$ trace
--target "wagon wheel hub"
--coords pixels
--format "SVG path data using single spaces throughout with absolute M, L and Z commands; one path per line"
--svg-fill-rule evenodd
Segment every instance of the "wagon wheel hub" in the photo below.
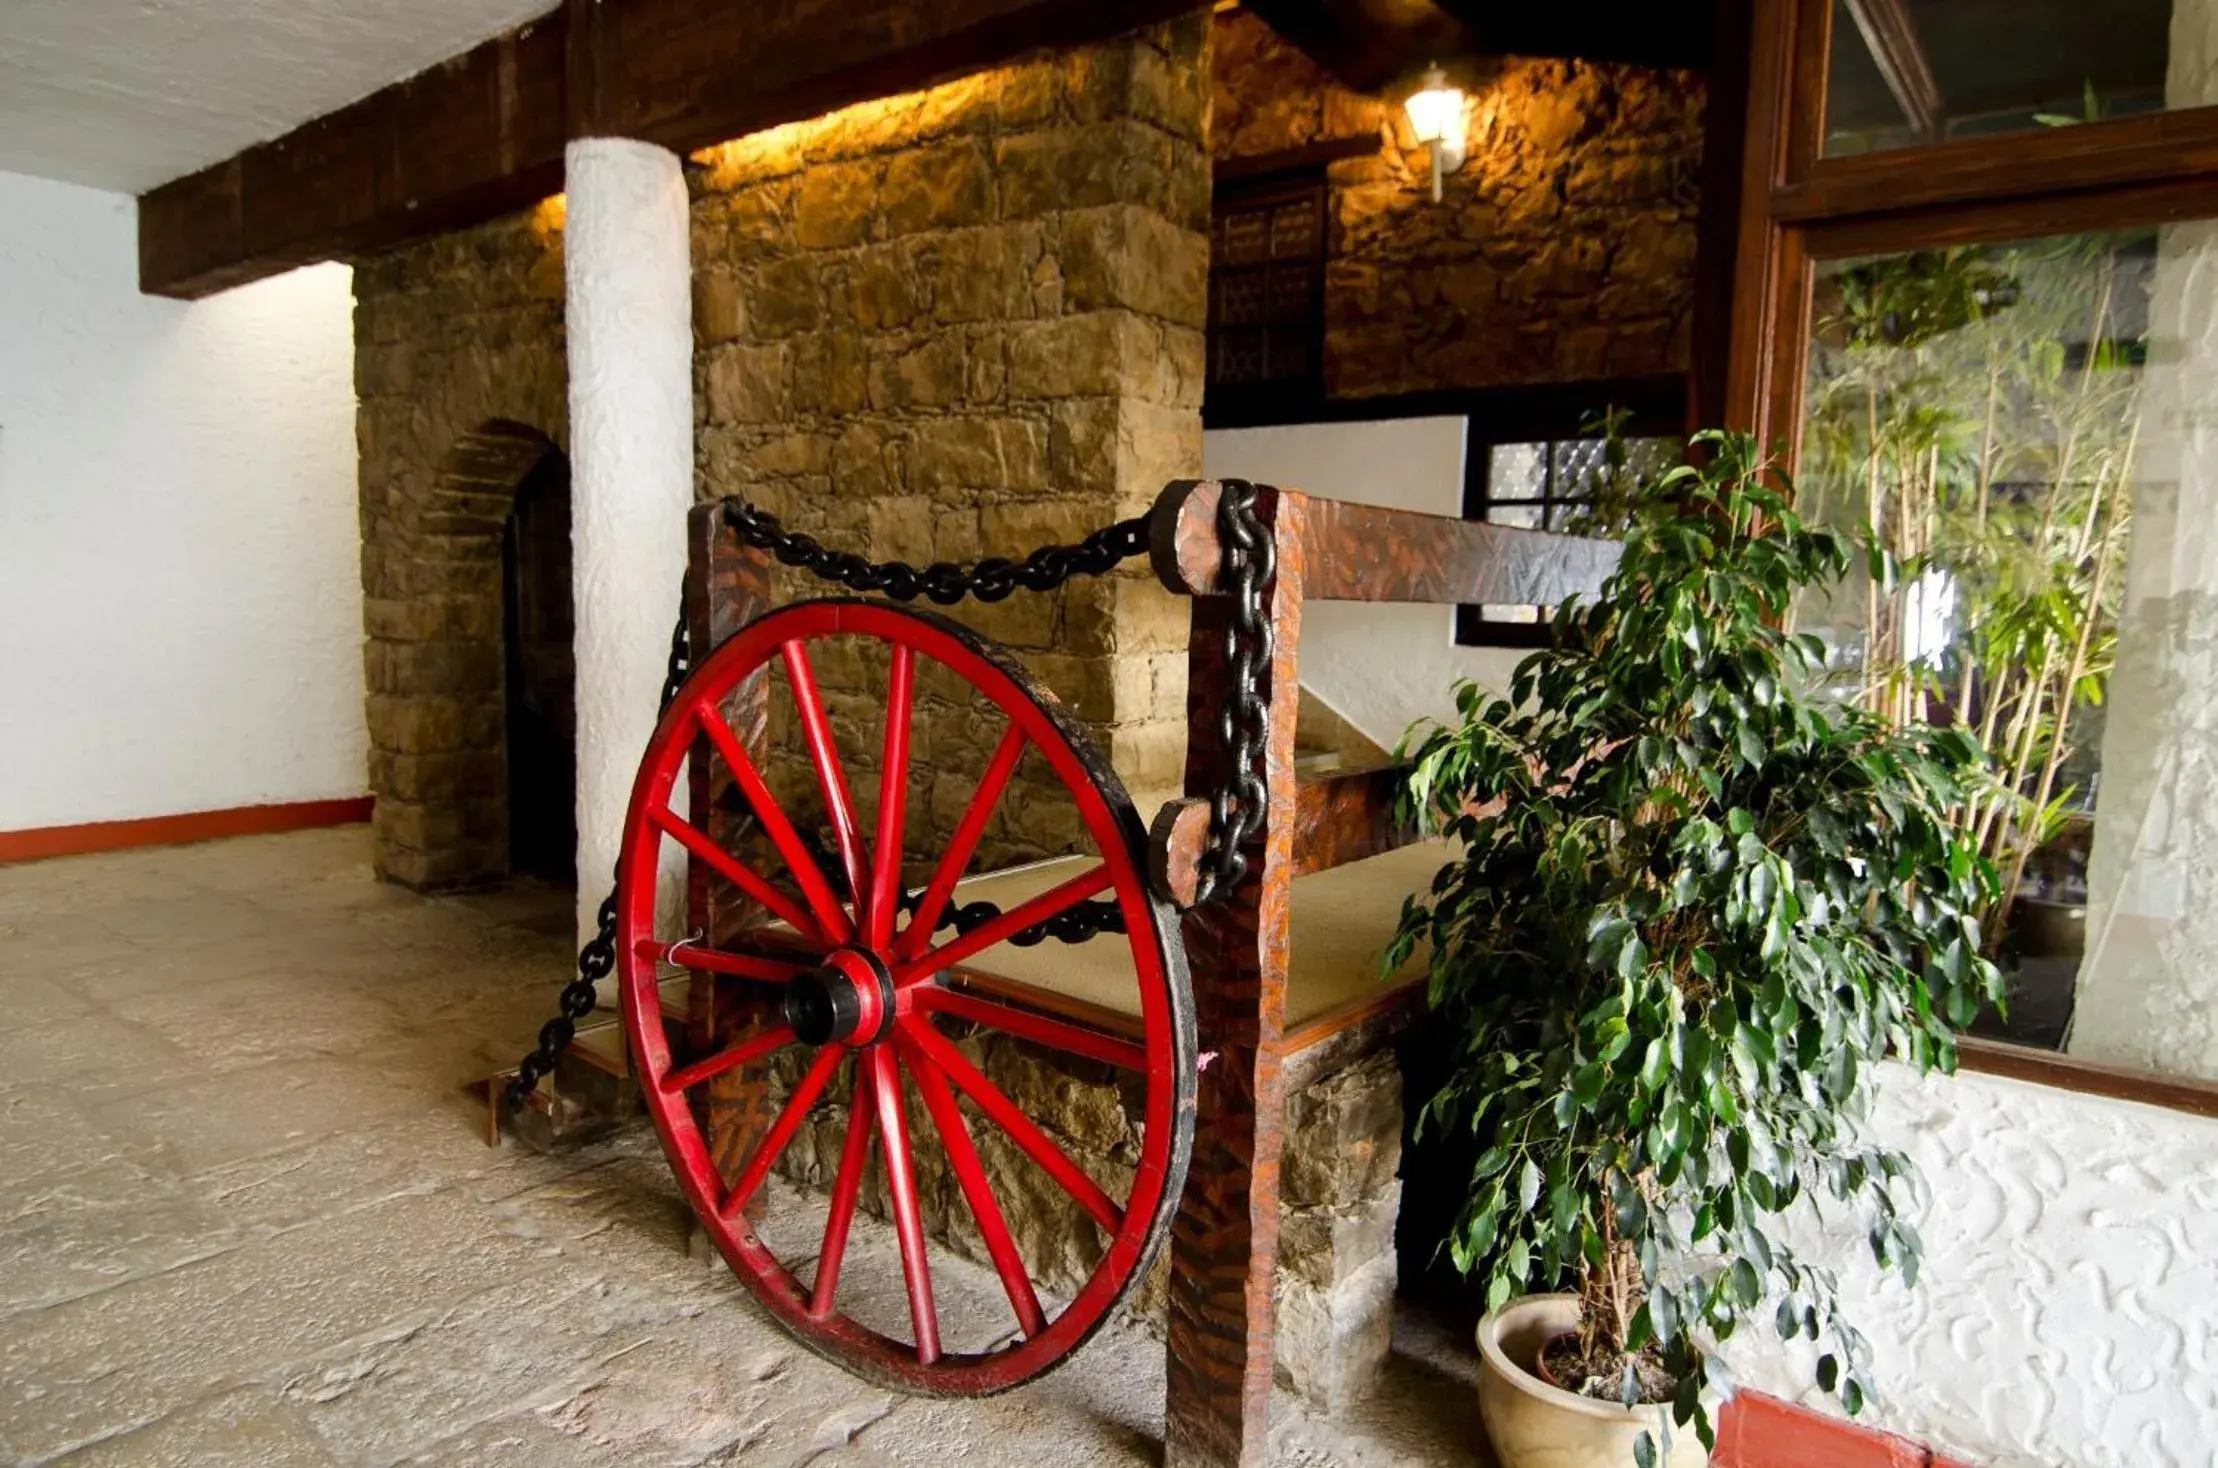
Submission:
M 812 1046 L 842 1043 L 859 1047 L 875 1044 L 887 1035 L 895 1008 L 895 988 L 891 971 L 874 952 L 845 946 L 827 955 L 821 967 L 800 971 L 787 985 L 782 1004 L 784 1018 L 798 1040 Z

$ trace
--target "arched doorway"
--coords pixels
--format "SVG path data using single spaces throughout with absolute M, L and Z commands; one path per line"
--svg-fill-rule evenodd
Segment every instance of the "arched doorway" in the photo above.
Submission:
M 574 678 L 570 467 L 562 450 L 549 445 L 519 483 L 501 535 L 506 781 L 509 871 L 567 884 L 575 881 L 576 724 Z

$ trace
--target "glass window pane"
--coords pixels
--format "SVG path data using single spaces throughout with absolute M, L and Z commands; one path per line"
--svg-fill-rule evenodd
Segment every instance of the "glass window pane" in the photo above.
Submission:
M 1545 493 L 1547 478 L 1547 443 L 1504 443 L 1491 446 L 1488 467 L 1488 490 L 1490 498 L 1509 499 L 1538 499 Z
M 1986 920 L 1988 944 L 2014 978 L 2010 1016 L 1984 1015 L 1982 1031 L 2139 1069 L 2218 1079 L 2218 971 L 2192 956 L 2218 945 L 2218 883 L 2205 890 L 2191 854 L 2218 840 L 2218 802 L 2199 781 L 2217 741 L 2206 719 L 2218 634 L 2218 440 L 2218 223 L 2190 224 L 1828 262 L 1817 283 L 1799 488 L 1803 510 L 1896 557 L 1898 576 L 1873 579 L 1861 554 L 1851 580 L 1823 604 L 1798 608 L 1799 625 L 1828 643 L 1831 693 L 1895 719 L 1914 716 L 1975 731 L 1993 754 L 2007 792 L 1968 803 L 1957 814 L 2016 888 Z
M 1827 99 L 1826 154 L 1841 155 L 2144 112 L 2218 103 L 2218 91 L 2183 66 L 2168 84 L 2169 38 L 2176 0 L 1835 0 Z M 2201 8 L 2205 0 L 2178 0 L 2179 8 Z
M 1531 502 L 1508 503 L 1489 502 L 1486 518 L 1489 523 L 1527 529 L 1540 529 L 1544 527 L 1544 505 Z

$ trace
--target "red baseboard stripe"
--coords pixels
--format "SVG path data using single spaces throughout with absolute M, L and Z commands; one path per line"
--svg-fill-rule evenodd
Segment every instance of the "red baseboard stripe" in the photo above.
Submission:
M 1920 1445 L 1753 1392 L 1740 1392 L 1722 1413 L 1713 1468 L 1968 1468 Z
M 374 798 L 364 796 L 255 806 L 156 817 L 0 832 L 0 864 L 147 846 L 173 845 L 237 836 L 336 826 L 368 821 Z

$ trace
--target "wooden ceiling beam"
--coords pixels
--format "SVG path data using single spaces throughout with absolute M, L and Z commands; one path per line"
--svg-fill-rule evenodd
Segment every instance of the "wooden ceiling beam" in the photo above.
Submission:
M 1433 4 L 1401 5 L 1388 15 L 1360 0 L 1242 0 L 1242 5 L 1345 86 L 1362 94 L 1379 92 L 1432 57 L 1462 50 L 1460 27 Z
M 932 0 L 761 1 L 743 6 L 706 0 L 571 0 L 561 9 L 275 139 L 142 195 L 139 212 L 141 290 L 191 299 L 316 261 L 353 258 L 497 217 L 561 190 L 563 146 L 570 137 L 625 135 L 687 152 L 773 125 L 1007 62 L 1037 47 L 1087 44 L 1199 8 L 1198 0 Z

